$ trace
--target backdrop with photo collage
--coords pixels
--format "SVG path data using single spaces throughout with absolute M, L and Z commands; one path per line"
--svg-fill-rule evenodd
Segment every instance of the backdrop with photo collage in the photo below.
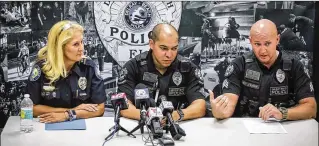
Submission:
M 315 2 L 297 2 L 291 1 L 279 2 L 238 2 L 206 1 L 199 2 L 189 1 L 177 2 L 171 1 L 154 1 L 150 2 L 132 1 L 123 2 L 109 1 L 64 1 L 22 1 L 18 2 L 0 1 L 0 60 L 1 64 L 0 71 L 0 129 L 4 124 L 9 116 L 19 115 L 19 104 L 23 98 L 27 80 L 39 49 L 46 45 L 48 32 L 55 23 L 61 20 L 70 20 L 78 22 L 85 28 L 84 36 L 85 54 L 96 63 L 103 78 L 108 98 L 105 106 L 110 109 L 109 95 L 115 93 L 116 87 L 115 77 L 118 75 L 118 71 L 125 62 L 142 52 L 148 50 L 148 33 L 157 23 L 168 22 L 178 29 L 180 37 L 178 53 L 188 58 L 201 68 L 201 72 L 204 78 L 204 88 L 213 90 L 217 95 L 220 91 L 220 84 L 223 80 L 226 69 L 230 61 L 236 57 L 252 49 L 248 38 L 251 25 L 258 20 L 263 18 L 270 19 L 276 24 L 281 37 L 279 49 L 302 61 L 312 75 L 314 22 L 315 14 Z

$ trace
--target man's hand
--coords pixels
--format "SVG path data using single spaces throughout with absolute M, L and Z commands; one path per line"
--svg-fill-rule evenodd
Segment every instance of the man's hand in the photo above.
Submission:
M 278 120 L 281 120 L 283 117 L 282 113 L 273 105 L 272 104 L 268 104 L 262 107 L 260 107 L 259 117 L 263 119 L 265 121 L 272 117 Z
M 81 104 L 79 105 L 73 109 L 76 110 L 85 110 L 90 112 L 94 112 L 98 110 L 97 106 L 99 105 L 96 104 Z
M 59 113 L 49 113 L 43 114 L 39 116 L 37 117 L 39 117 L 39 121 L 43 123 L 51 123 L 62 122 L 67 120 L 67 116 L 65 112 L 61 112 Z
M 218 96 L 215 100 L 214 97 L 214 93 L 210 90 L 209 89 L 210 96 L 210 100 L 212 111 L 215 117 L 225 117 L 223 116 L 227 115 L 231 113 L 227 113 L 231 110 L 227 110 L 227 106 L 229 102 L 229 100 L 227 96 L 222 95 Z

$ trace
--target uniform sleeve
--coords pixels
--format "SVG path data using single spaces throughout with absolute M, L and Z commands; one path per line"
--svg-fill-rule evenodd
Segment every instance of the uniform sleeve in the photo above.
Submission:
M 192 69 L 187 78 L 189 79 L 187 83 L 186 94 L 187 99 L 190 104 L 194 101 L 198 99 L 205 99 L 205 98 L 207 95 L 204 90 L 203 77 L 202 77 L 200 69 L 194 65 L 193 66 L 193 62 L 192 65 Z
M 42 81 L 44 77 L 44 75 L 40 68 L 37 64 L 35 64 L 32 69 L 32 71 L 29 76 L 27 83 L 27 91 L 26 93 L 30 94 L 30 98 L 33 102 L 34 105 L 41 104 L 41 98 L 42 100 L 41 93 Z
M 241 87 L 241 79 L 242 81 L 244 66 L 243 68 L 244 62 L 244 61 L 242 57 L 237 57 L 239 58 L 234 59 L 227 68 L 225 74 L 225 78 L 221 86 L 222 86 L 222 92 L 225 93 L 231 93 L 235 94 L 239 96 L 240 95 Z
M 95 64 L 94 69 L 94 74 L 91 80 L 91 99 L 94 104 L 97 104 L 104 103 L 106 100 L 107 99 L 105 91 L 103 78 L 100 75 L 97 67 Z
M 308 69 L 298 60 L 295 60 L 294 63 L 295 64 L 292 71 L 292 72 L 296 74 L 293 76 L 294 84 L 293 82 L 295 95 L 296 96 L 296 100 L 298 101 L 305 98 L 310 97 L 314 97 L 314 88 L 312 82 L 310 78 Z
M 132 59 L 133 60 L 128 61 L 119 72 L 118 76 L 118 92 L 122 92 L 126 94 L 128 100 L 130 100 L 134 105 L 135 103 L 134 95 L 134 91 L 136 84 L 136 70 L 138 67 L 136 61 Z

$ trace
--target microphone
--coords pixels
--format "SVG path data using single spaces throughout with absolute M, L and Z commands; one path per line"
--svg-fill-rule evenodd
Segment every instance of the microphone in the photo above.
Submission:
M 128 109 L 128 102 L 126 96 L 126 94 L 124 93 L 117 93 L 119 94 L 115 94 L 111 96 L 111 101 L 112 105 L 115 110 L 115 115 L 114 122 L 118 122 L 120 117 L 120 110 L 123 110 Z
M 149 128 L 150 128 L 153 135 L 154 140 L 155 139 L 160 138 L 163 136 L 163 130 L 161 126 L 161 120 L 163 119 L 163 115 L 161 109 L 157 107 L 149 107 L 146 116 L 147 114 L 147 121 L 146 123 Z
M 144 134 L 144 126 L 146 122 L 146 109 L 149 108 L 150 104 L 151 104 L 150 95 L 148 89 L 145 84 L 139 83 L 136 87 L 134 91 L 135 103 L 136 108 L 140 109 L 140 118 L 139 125 L 132 130 L 129 134 L 133 133 L 134 132 L 138 129 L 140 128 L 142 134 L 143 132 Z
M 175 123 L 171 115 L 174 109 L 172 102 L 166 100 L 166 96 L 165 95 L 161 95 L 159 98 L 161 101 L 161 103 L 159 107 L 162 111 L 163 115 L 165 115 L 167 118 L 170 124 L 170 127 L 169 127 L 171 135 L 172 136 L 174 140 L 179 140 L 182 136 L 186 136 L 185 132 L 179 125 Z
M 135 106 L 140 109 L 144 108 L 143 107 L 143 105 L 146 110 L 150 105 L 149 95 L 149 91 L 147 87 L 144 84 L 140 83 L 136 86 L 136 87 L 134 91 L 135 97 Z
M 125 93 L 120 93 L 116 94 L 113 94 L 111 97 L 111 101 L 112 105 L 115 110 L 115 114 L 114 119 L 115 125 L 109 129 L 110 132 L 113 128 L 114 130 L 114 131 L 108 135 L 105 139 L 106 140 L 108 140 L 114 136 L 114 134 L 120 130 L 121 130 L 129 135 L 134 137 L 135 138 L 137 137 L 131 133 L 130 133 L 124 128 L 120 125 L 120 111 L 123 110 L 128 109 L 129 104 L 128 104 L 127 100 L 126 95 Z

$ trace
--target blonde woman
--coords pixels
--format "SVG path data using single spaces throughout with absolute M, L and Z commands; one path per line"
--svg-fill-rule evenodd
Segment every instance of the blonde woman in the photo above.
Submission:
M 39 50 L 36 62 L 30 75 L 27 87 L 27 90 L 34 104 L 33 112 L 33 116 L 39 117 L 40 122 L 49 123 L 59 122 L 69 120 L 74 120 L 80 118 L 89 118 L 103 115 L 104 111 L 104 102 L 106 101 L 106 97 L 103 84 L 103 80 L 99 74 L 96 64 L 92 60 L 85 58 L 83 51 L 84 51 L 83 42 L 83 27 L 75 22 L 67 21 L 60 21 L 51 28 L 48 37 L 48 41 L 46 46 Z

